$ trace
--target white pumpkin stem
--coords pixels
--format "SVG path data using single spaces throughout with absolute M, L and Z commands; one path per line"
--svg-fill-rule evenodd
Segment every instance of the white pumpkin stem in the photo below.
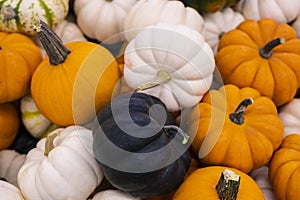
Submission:
M 279 38 L 275 39 L 266 44 L 265 46 L 259 49 L 260 56 L 267 59 L 271 57 L 273 53 L 272 50 L 277 46 L 281 44 L 285 43 L 285 38 Z
M 160 70 L 162 71 L 158 71 L 156 78 L 155 78 L 152 80 L 146 83 L 139 85 L 138 88 L 140 90 L 144 90 L 152 88 L 165 83 L 171 80 L 172 78 L 170 74 L 167 70 Z
M 216 189 L 220 200 L 236 200 L 239 188 L 240 182 L 240 175 L 239 175 L 228 169 L 225 169 L 222 173 L 217 185 L 216 184 Z
M 65 46 L 64 46 L 63 42 L 59 37 L 44 21 L 40 20 L 38 24 L 34 25 L 38 36 L 46 52 L 49 57 L 49 61 L 51 65 L 58 65 L 62 63 L 66 60 L 68 55 L 71 51 Z
M 53 142 L 56 137 L 60 134 L 60 131 L 55 131 L 51 133 L 47 136 L 46 140 L 45 145 L 44 155 L 47 156 L 48 156 L 48 155 L 53 148 L 54 150 L 54 146 Z
M 186 144 L 187 143 L 189 139 L 189 135 L 186 134 L 182 129 L 177 126 L 173 125 L 165 125 L 163 128 L 163 130 L 164 132 L 174 134 L 172 133 L 179 134 L 183 137 L 183 139 L 182 144 Z
M 229 115 L 230 120 L 235 123 L 240 125 L 244 123 L 244 118 L 243 116 L 247 107 L 255 102 L 254 101 L 252 98 L 247 98 L 243 100 L 238 106 L 234 112 Z

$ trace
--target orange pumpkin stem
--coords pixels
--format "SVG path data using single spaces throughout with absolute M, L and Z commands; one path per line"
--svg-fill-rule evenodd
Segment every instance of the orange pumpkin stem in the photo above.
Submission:
M 285 38 L 278 38 L 276 39 L 275 39 L 266 44 L 265 46 L 259 49 L 260 56 L 266 59 L 270 58 L 271 57 L 273 53 L 272 50 L 277 46 L 281 44 L 285 43 Z
M 245 111 L 248 106 L 254 103 L 253 99 L 251 98 L 247 98 L 245 99 L 240 103 L 235 111 L 229 115 L 230 120 L 235 123 L 240 125 L 244 123 L 244 118 L 243 116 Z
M 216 184 L 216 189 L 220 200 L 236 200 L 239 188 L 240 182 L 240 176 L 232 171 L 227 169 L 225 169 L 222 173 L 217 185 Z
M 56 131 L 51 133 L 47 136 L 46 140 L 45 145 L 44 155 L 47 156 L 48 156 L 48 155 L 53 148 L 54 150 L 54 145 L 53 143 L 54 139 L 61 133 L 58 131 Z
M 168 134 L 179 134 L 183 137 L 182 144 L 186 144 L 187 143 L 189 139 L 189 135 L 186 134 L 182 129 L 177 126 L 173 125 L 165 125 L 163 128 L 163 132 L 167 133 Z
M 37 34 L 46 52 L 49 57 L 49 61 L 51 65 L 58 65 L 64 62 L 71 51 L 66 47 L 64 46 L 63 42 L 58 36 L 44 21 L 40 20 L 39 24 L 36 27 Z

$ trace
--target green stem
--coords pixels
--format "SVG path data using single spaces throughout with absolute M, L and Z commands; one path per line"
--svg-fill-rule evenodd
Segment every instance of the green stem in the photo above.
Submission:
M 157 76 L 152 80 L 146 83 L 139 85 L 138 88 L 140 90 L 144 90 L 152 88 L 165 83 L 171 80 L 172 78 L 170 74 L 167 70 L 160 70 L 162 71 L 158 71 Z
M 220 200 L 236 200 L 239 188 L 240 182 L 240 176 L 232 171 L 227 169 L 225 169 L 222 173 L 217 185 L 216 184 L 216 189 Z
M 186 144 L 187 143 L 189 139 L 189 135 L 186 134 L 182 129 L 175 125 L 166 125 L 163 127 L 163 131 L 166 133 L 177 134 L 177 133 L 181 135 L 183 138 L 182 144 Z
M 245 99 L 240 103 L 235 111 L 229 115 L 230 120 L 235 123 L 240 125 L 244 123 L 244 118 L 243 116 L 247 107 L 255 102 L 254 101 L 252 98 L 247 98 Z
M 45 145 L 44 155 L 47 156 L 48 156 L 48 155 L 53 148 L 54 150 L 54 146 L 53 142 L 56 137 L 60 134 L 60 131 L 55 131 L 51 133 L 47 136 L 46 140 Z
M 266 44 L 265 46 L 259 49 L 260 56 L 267 59 L 271 57 L 273 53 L 272 50 L 277 46 L 281 44 L 285 43 L 285 38 L 279 38 L 275 39 Z

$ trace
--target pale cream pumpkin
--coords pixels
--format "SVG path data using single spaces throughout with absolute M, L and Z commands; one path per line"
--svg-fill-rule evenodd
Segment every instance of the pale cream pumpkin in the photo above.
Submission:
M 0 180 L 0 189 L 1 199 L 6 200 L 25 200 L 25 199 L 22 195 L 21 191 L 15 186 L 14 185 L 9 183 L 5 181 Z

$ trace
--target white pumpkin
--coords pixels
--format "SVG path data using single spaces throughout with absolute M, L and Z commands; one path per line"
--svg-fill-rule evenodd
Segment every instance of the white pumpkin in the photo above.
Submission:
M 237 27 L 241 22 L 245 20 L 245 19 L 241 13 L 237 12 L 236 12 L 232 9 L 228 7 L 229 8 L 224 8 L 223 10 L 212 13 L 208 13 L 203 15 L 204 23 L 206 32 L 205 33 L 204 37 L 206 42 L 210 45 L 214 52 L 215 55 L 217 52 L 219 42 L 224 33 L 225 33 Z
M 20 106 L 21 114 L 21 118 L 24 125 L 27 131 L 34 137 L 39 139 L 45 137 L 52 131 L 57 128 L 59 127 L 53 123 L 43 116 L 38 109 L 33 99 L 32 98 L 31 94 L 27 94 L 21 98 Z
M 178 111 L 183 108 L 190 107 L 198 103 L 202 98 L 203 94 L 207 92 L 212 82 L 215 65 L 213 52 L 209 45 L 204 40 L 203 36 L 198 32 L 185 25 L 171 24 L 162 23 L 145 29 L 138 33 L 135 39 L 130 41 L 125 50 L 124 59 L 125 59 L 124 70 L 124 79 L 129 87 L 159 98 L 165 103 L 169 111 Z
M 129 11 L 132 7 L 138 0 L 78 0 L 74 1 L 74 11 L 77 17 L 77 23 L 81 29 L 89 38 L 96 39 L 105 43 L 115 43 L 124 39 L 123 35 L 116 35 L 123 32 L 123 27 L 124 21 Z
M 92 131 L 80 126 L 69 126 L 69 127 L 57 129 L 50 133 L 47 138 L 42 138 L 37 144 L 36 148 L 32 149 L 27 155 L 26 159 L 18 174 L 18 185 L 25 198 L 29 200 L 35 200 L 39 199 L 43 200 L 64 199 L 80 200 L 87 199 L 88 197 L 100 183 L 103 178 L 103 174 L 99 164 L 94 157 L 92 149 L 92 142 L 93 140 Z
M 264 166 L 257 169 L 251 171 L 249 175 L 253 178 L 262 191 L 264 195 L 265 199 L 266 200 L 277 200 L 277 198 L 273 191 L 273 189 L 270 183 L 269 178 L 268 172 L 269 174 L 269 168 L 266 166 Z
M 13 150 L 4 149 L 6 150 L 0 150 L 0 177 L 5 179 L 8 182 L 16 186 L 17 186 L 17 175 L 19 171 L 25 160 L 26 155 L 25 154 L 21 154 Z
M 159 23 L 166 23 L 183 24 L 188 26 L 193 29 L 194 29 L 203 35 L 205 34 L 204 22 L 202 16 L 194 9 L 190 7 L 185 7 L 183 3 L 179 1 L 157 0 L 139 0 L 133 7 L 128 14 L 125 20 L 124 25 L 125 36 L 128 41 L 134 38 L 137 33 L 143 28 L 149 26 L 155 25 Z
M 249 19 L 258 20 L 262 18 L 271 18 L 275 19 L 278 23 L 288 23 L 295 19 L 299 13 L 300 11 L 300 1 L 298 0 L 241 0 L 236 4 L 235 9 L 243 14 L 246 19 Z
M 295 98 L 280 108 L 278 116 L 282 122 L 284 127 L 284 137 L 285 137 L 290 134 L 300 134 L 300 111 L 299 113 L 300 105 L 300 99 L 296 98 Z
M 108 189 L 110 190 L 106 190 L 99 192 L 93 196 L 92 200 L 141 200 L 138 198 L 136 198 L 132 196 L 131 195 L 126 193 L 119 190 Z
M 20 191 L 16 186 L 5 181 L 0 180 L 0 194 L 1 194 L 0 198 L 4 200 L 25 200 L 25 199 Z
M 295 30 L 298 38 L 300 38 L 300 12 L 296 19 L 292 24 L 292 26 Z

